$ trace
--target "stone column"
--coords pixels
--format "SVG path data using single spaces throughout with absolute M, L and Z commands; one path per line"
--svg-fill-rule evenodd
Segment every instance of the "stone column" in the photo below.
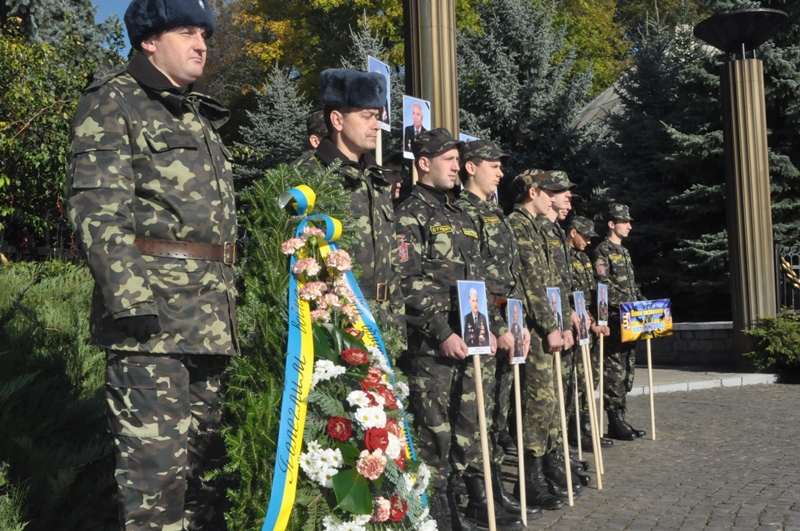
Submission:
M 774 316 L 776 312 L 775 271 L 768 157 L 763 68 L 763 61 L 756 59 L 736 59 L 723 66 L 722 78 L 724 138 L 727 188 L 727 222 L 731 275 L 734 336 L 737 357 L 742 361 L 741 354 L 750 350 L 750 342 L 741 330 L 753 328 L 763 316 Z
M 406 32 L 406 90 L 409 95 L 430 101 L 432 106 L 432 127 L 446 127 L 457 139 L 459 134 L 457 61 L 456 50 L 455 0 L 404 0 Z

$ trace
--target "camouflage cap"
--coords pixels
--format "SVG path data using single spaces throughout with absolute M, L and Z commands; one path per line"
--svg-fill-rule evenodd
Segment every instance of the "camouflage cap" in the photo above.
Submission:
M 307 116 L 306 123 L 308 136 L 315 135 L 322 137 L 328 135 L 327 125 L 326 127 L 323 111 L 315 111 Z
M 476 140 L 463 143 L 460 148 L 460 156 L 462 164 L 471 159 L 476 158 L 484 160 L 498 160 L 509 155 L 503 152 L 497 144 L 490 140 Z
M 540 188 L 539 184 L 540 180 L 547 177 L 545 170 L 537 169 L 527 169 L 513 178 L 509 189 L 512 195 L 517 198 L 521 195 L 527 193 L 532 188 Z
M 416 159 L 424 155 L 435 155 L 454 148 L 459 148 L 463 143 L 453 138 L 449 131 L 445 128 L 436 128 L 436 129 L 425 131 L 417 135 L 412 142 L 411 149 Z
M 566 172 L 559 170 L 546 171 L 547 178 L 541 181 L 540 182 L 539 187 L 543 189 L 555 192 L 562 192 L 576 185 L 569 180 Z
M 607 214 L 607 219 L 616 221 L 625 222 L 633 221 L 630 215 L 628 206 L 623 204 L 617 203 L 612 203 L 608 205 Z
M 598 235 L 595 231 L 595 225 L 593 221 L 583 216 L 574 216 L 568 225 L 568 231 L 574 229 L 581 235 L 592 237 L 598 237 Z

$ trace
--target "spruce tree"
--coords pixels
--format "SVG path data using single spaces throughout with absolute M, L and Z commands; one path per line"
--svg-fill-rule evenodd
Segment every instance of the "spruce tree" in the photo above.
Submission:
M 564 169 L 579 182 L 589 161 L 586 149 L 588 138 L 583 130 L 572 125 L 574 119 L 587 100 L 592 80 L 590 70 L 576 71 L 575 52 L 565 45 L 566 28 L 554 25 L 554 10 L 548 5 L 522 0 L 497 0 L 492 2 L 481 2 L 477 5 L 482 31 L 464 31 L 459 33 L 458 43 L 459 75 L 459 94 L 464 130 L 478 136 L 488 136 L 501 143 L 511 156 L 508 173 L 527 168 Z

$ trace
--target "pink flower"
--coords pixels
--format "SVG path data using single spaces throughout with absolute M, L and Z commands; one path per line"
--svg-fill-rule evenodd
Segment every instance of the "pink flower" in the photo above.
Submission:
M 292 270 L 296 275 L 305 274 L 309 276 L 316 276 L 321 270 L 320 264 L 316 259 L 312 258 L 306 258 L 297 261 L 292 267 Z
M 303 240 L 307 240 L 313 237 L 321 239 L 325 239 L 325 232 L 320 229 L 316 227 L 310 226 L 306 226 L 303 230 L 303 232 L 301 237 Z
M 282 243 L 281 248 L 281 252 L 286 255 L 292 255 L 305 246 L 305 242 L 300 238 L 292 238 Z
M 325 261 L 326 266 L 330 269 L 337 272 L 342 273 L 352 270 L 352 263 L 350 255 L 344 250 L 340 249 L 334 251 L 329 254 Z
M 327 290 L 327 286 L 324 282 L 318 281 L 314 281 L 306 284 L 300 288 L 298 295 L 300 299 L 308 301 L 314 301 L 321 298 Z
M 348 304 L 341 307 L 340 311 L 342 312 L 349 322 L 355 324 L 359 318 L 359 314 L 357 309 L 353 306 Z
M 360 456 L 356 463 L 356 468 L 359 474 L 371 480 L 378 479 L 384 471 L 386 466 L 387 460 L 382 451 L 379 449 L 371 453 L 367 450 L 363 450 L 360 454 Z
M 372 520 L 376 522 L 384 522 L 388 520 L 390 514 L 391 502 L 387 499 L 383 497 L 378 497 L 373 500 L 373 504 L 374 510 L 372 516 Z
M 334 293 L 347 303 L 351 305 L 355 305 L 355 296 L 352 290 L 347 286 L 338 285 L 334 284 L 334 288 L 333 289 Z
M 327 308 L 333 309 L 338 311 L 342 306 L 340 298 L 336 295 L 331 293 L 327 293 L 320 302 L 323 305 Z
M 313 323 L 329 323 L 331 319 L 330 315 L 328 311 L 323 309 L 318 309 L 310 311 L 310 317 Z

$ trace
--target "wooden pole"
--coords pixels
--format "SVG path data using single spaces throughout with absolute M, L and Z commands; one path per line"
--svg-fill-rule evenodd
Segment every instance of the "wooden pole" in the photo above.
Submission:
M 646 341 L 647 349 L 648 377 L 650 401 L 650 408 L 651 430 L 652 440 L 656 440 L 655 416 L 654 403 L 653 374 L 652 367 L 651 340 L 649 337 Z
M 573 371 L 574 376 L 574 380 L 573 384 L 575 391 L 574 395 L 575 397 L 575 421 L 577 437 L 577 441 L 578 459 L 581 460 L 583 459 L 582 452 L 581 435 L 582 435 L 581 429 L 580 416 L 580 406 L 578 398 L 578 379 L 577 370 Z
M 418 175 L 417 168 L 415 162 L 412 162 L 412 185 L 416 185 L 418 181 Z
M 513 365 L 514 375 L 515 410 L 516 418 L 517 443 L 518 455 L 518 473 L 521 513 L 521 517 L 525 526 L 527 526 L 526 501 L 526 491 L 524 461 L 523 430 L 520 380 L 519 365 Z
M 604 462 L 602 454 L 601 435 L 599 423 L 599 414 L 597 410 L 594 395 L 595 391 L 591 360 L 591 352 L 588 344 L 583 347 L 585 351 L 585 356 L 587 364 L 585 369 L 586 377 L 586 382 L 589 389 L 588 394 L 591 398 L 589 405 L 589 414 L 596 423 L 592 429 L 593 435 L 593 443 L 597 444 L 599 449 L 596 454 L 599 458 L 599 466 L 598 470 L 599 474 L 604 474 Z
M 594 448 L 594 457 L 598 490 L 602 490 L 602 467 L 600 459 L 601 450 L 595 411 L 592 384 L 590 377 L 591 373 L 590 359 L 588 353 L 588 345 L 581 346 L 582 358 L 584 365 L 586 377 L 585 378 L 585 393 L 592 399 L 588 401 L 591 428 Z
M 603 436 L 605 420 L 604 419 L 604 336 L 600 334 L 599 341 L 599 380 L 598 384 L 599 390 L 599 412 L 598 414 L 600 430 L 600 435 Z
M 375 154 L 376 160 L 378 166 L 382 166 L 383 161 L 382 160 L 382 131 L 380 128 L 377 133 L 376 144 L 376 150 Z
M 478 414 L 483 464 L 484 480 L 486 491 L 489 525 L 490 531 L 496 531 L 493 491 L 491 476 L 491 465 L 488 441 L 488 436 L 486 420 L 481 365 L 479 355 L 472 355 L 474 368 L 474 376 L 477 400 L 478 404 Z
M 556 350 L 554 364 L 555 362 L 559 406 L 562 434 L 562 442 L 564 457 L 567 482 L 568 498 L 569 507 L 574 505 L 570 460 L 567 436 L 567 424 L 565 416 L 564 390 L 563 388 L 561 364 L 561 352 Z

